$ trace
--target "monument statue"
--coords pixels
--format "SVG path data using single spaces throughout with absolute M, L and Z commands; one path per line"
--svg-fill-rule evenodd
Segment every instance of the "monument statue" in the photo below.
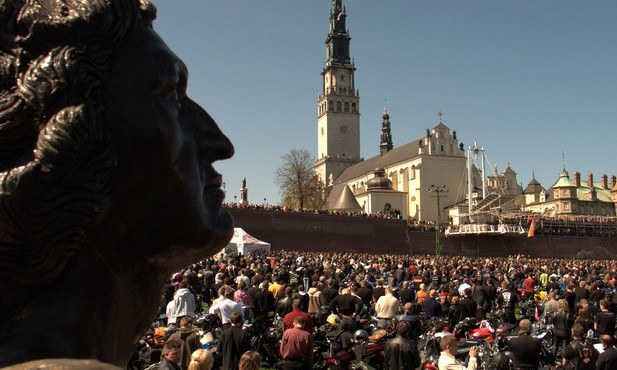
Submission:
M 223 208 L 222 176 L 214 170 L 212 163 L 233 156 L 233 146 L 206 111 L 186 96 L 187 68 L 151 27 L 157 10 L 146 0 L 0 0 L 0 313 L 0 367 L 41 359 L 89 359 L 123 367 L 157 312 L 164 283 L 173 272 L 220 250 L 233 235 L 233 219 Z

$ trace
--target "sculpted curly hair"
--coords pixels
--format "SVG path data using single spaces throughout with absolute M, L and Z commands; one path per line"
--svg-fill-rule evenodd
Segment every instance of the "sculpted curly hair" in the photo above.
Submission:
M 20 310 L 37 289 L 57 279 L 85 240 L 87 228 L 102 218 L 109 200 L 109 179 L 116 162 L 116 156 L 105 125 L 105 113 L 100 100 L 100 85 L 113 66 L 110 56 L 113 47 L 123 42 L 139 22 L 150 24 L 155 17 L 156 8 L 144 0 L 0 0 L 0 279 L 3 283 L 3 293 L 0 297 L 0 312 L 10 313 L 0 316 L 0 324 Z

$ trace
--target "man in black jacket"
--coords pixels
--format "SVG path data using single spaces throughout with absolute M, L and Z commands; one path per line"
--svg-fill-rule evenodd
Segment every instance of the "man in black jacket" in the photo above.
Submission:
M 242 354 L 250 349 L 250 338 L 248 333 L 242 329 L 243 321 L 242 315 L 238 312 L 235 312 L 231 314 L 230 320 L 231 326 L 222 332 L 217 348 L 217 353 L 220 353 L 223 361 L 222 370 L 237 370 L 239 361 Z
M 512 338 L 508 342 L 513 354 L 513 364 L 515 369 L 535 370 L 539 368 L 539 359 L 542 348 L 542 340 L 534 337 L 530 336 L 532 325 L 531 321 L 527 319 L 520 320 L 518 331 L 518 337 Z
M 408 370 L 416 369 L 420 364 L 420 357 L 417 345 L 417 343 L 409 338 L 411 323 L 408 321 L 404 320 L 399 322 L 396 327 L 397 336 L 386 343 L 385 348 L 385 369 Z

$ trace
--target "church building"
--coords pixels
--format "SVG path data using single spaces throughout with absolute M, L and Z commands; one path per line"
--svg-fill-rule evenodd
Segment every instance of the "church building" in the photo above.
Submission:
M 463 201 L 466 193 L 466 159 L 463 143 L 458 142 L 456 131 L 452 131 L 443 121 L 441 113 L 437 122 L 421 136 L 404 145 L 394 147 L 391 132 L 390 114 L 387 108 L 383 111 L 380 137 L 376 139 L 376 155 L 368 160 L 360 157 L 360 100 L 354 77 L 356 66 L 350 56 L 350 36 L 345 24 L 346 12 L 341 0 L 333 0 L 329 15 L 329 33 L 326 40 L 326 60 L 322 72 L 323 87 L 318 99 L 318 150 L 315 173 L 326 190 L 328 208 L 334 210 L 355 210 L 373 214 L 396 211 L 401 218 L 419 221 L 434 221 L 444 214 L 445 206 Z

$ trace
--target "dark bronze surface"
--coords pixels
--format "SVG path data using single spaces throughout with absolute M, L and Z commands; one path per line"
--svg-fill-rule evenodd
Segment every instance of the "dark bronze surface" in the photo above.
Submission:
M 221 176 L 213 169 L 212 162 L 233 156 L 233 146 L 205 110 L 186 96 L 187 69 L 152 29 L 155 6 L 139 0 L 16 0 L 0 2 L 0 333 L 0 367 L 37 359 L 54 358 L 94 359 L 122 367 L 156 314 L 164 281 L 176 270 L 216 252 L 227 243 L 233 232 L 233 219 L 221 206 L 224 196 Z

